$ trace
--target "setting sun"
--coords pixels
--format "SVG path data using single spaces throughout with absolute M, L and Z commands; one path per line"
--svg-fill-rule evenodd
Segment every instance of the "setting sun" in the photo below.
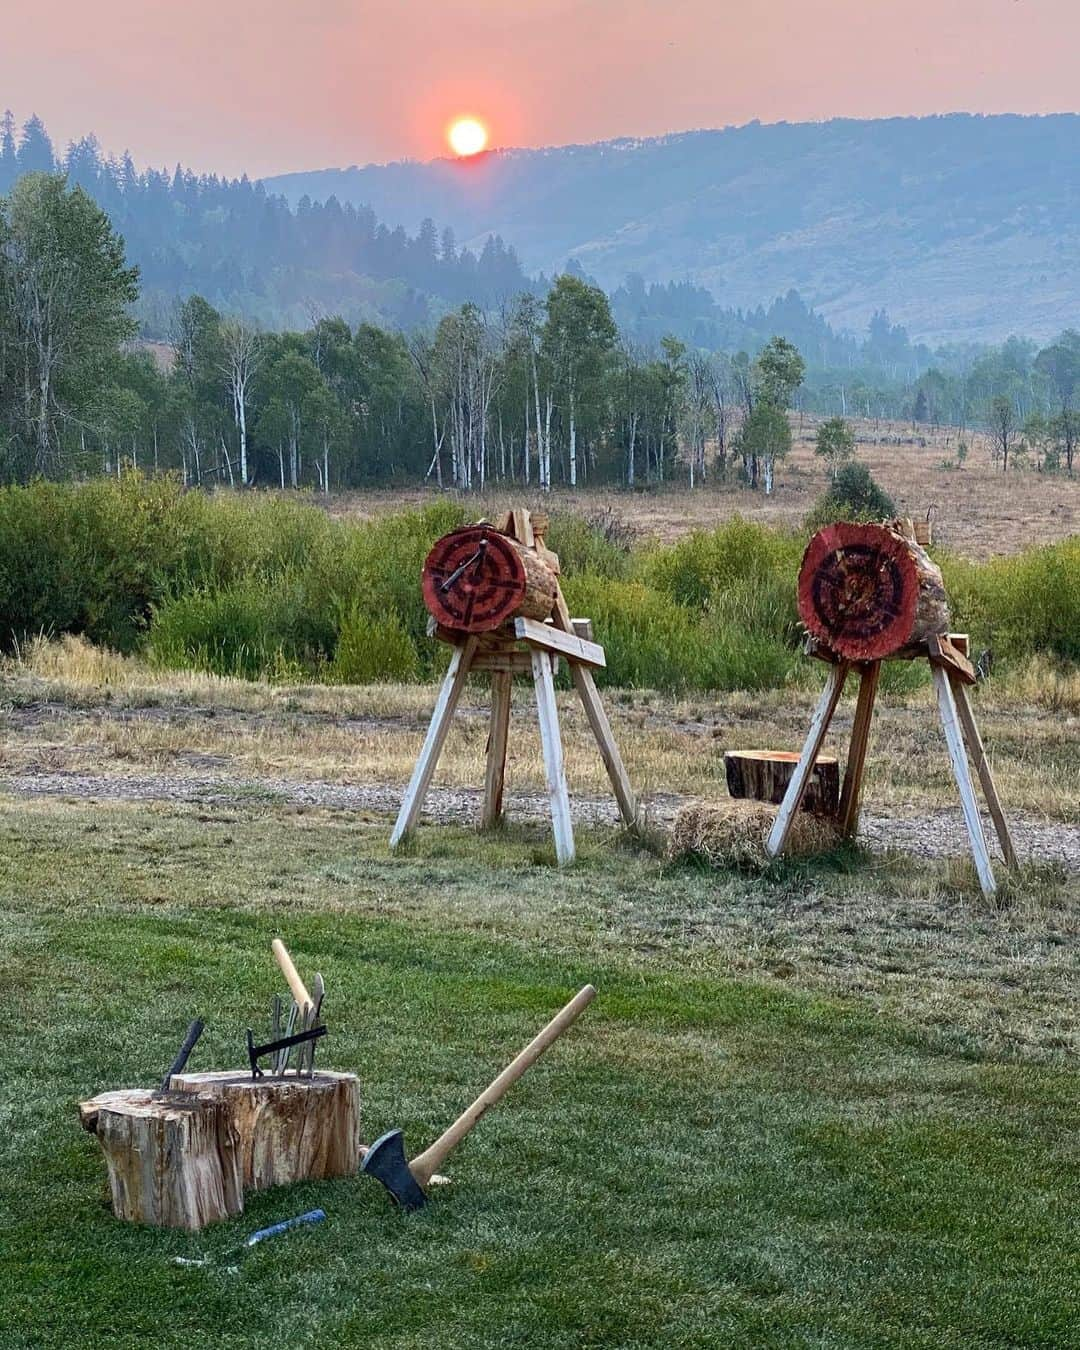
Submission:
M 459 157 L 468 157 L 479 153 L 485 149 L 488 141 L 488 131 L 486 126 L 476 118 L 468 117 L 455 120 L 448 129 L 447 138 L 451 148 Z

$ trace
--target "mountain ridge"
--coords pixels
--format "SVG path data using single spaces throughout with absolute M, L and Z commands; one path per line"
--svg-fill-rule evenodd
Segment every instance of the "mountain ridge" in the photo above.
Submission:
M 1080 298 L 1080 114 L 948 114 L 932 117 L 763 123 L 569 146 L 494 150 L 472 162 L 439 159 L 279 175 L 262 181 L 296 204 L 305 196 L 370 206 L 382 218 L 414 229 L 427 216 L 449 225 L 472 247 L 496 232 L 514 244 L 527 270 L 551 273 L 573 260 L 610 289 L 634 272 L 651 281 L 689 280 L 710 289 L 720 305 L 744 307 L 795 288 L 835 326 L 859 332 L 881 306 L 919 338 L 930 341 L 997 341 L 1014 332 L 1046 337 L 1074 322 Z

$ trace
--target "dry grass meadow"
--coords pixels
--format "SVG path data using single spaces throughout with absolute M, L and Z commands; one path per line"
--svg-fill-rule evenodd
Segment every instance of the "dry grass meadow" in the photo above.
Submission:
M 989 439 L 981 433 L 964 433 L 969 449 L 963 468 L 955 467 L 959 434 L 955 428 L 929 429 L 904 423 L 851 419 L 857 438 L 857 456 L 894 499 L 901 513 L 918 517 L 934 506 L 935 543 L 953 553 L 979 560 L 1034 544 L 1054 542 L 1080 531 L 1080 477 L 1041 474 L 1020 463 L 1005 475 L 993 464 Z M 646 539 L 669 543 L 692 528 L 711 528 L 736 515 L 761 523 L 797 527 L 827 486 L 828 471 L 812 450 L 818 418 L 794 416 L 792 456 L 777 469 L 775 492 L 770 499 L 735 484 L 710 483 L 691 493 L 684 480 L 665 489 L 635 492 L 606 488 L 556 491 L 551 497 L 557 509 L 592 513 L 607 507 Z M 331 500 L 332 513 L 365 518 L 431 500 L 432 489 L 410 488 L 347 494 Z M 493 517 L 508 505 L 541 505 L 540 494 L 524 489 L 495 492 L 476 500 L 476 515 Z

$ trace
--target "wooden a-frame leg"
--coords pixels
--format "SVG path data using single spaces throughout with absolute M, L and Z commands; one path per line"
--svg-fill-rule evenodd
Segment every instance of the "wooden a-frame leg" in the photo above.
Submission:
M 481 823 L 483 829 L 492 828 L 501 820 L 505 774 L 505 765 L 511 708 L 512 676 L 509 672 L 493 672 L 491 678 L 491 707 Z
M 861 791 L 871 722 L 881 670 L 881 661 L 873 661 L 860 670 L 860 683 L 839 806 L 838 817 L 841 837 L 852 838 L 857 832 L 860 807 Z
M 801 804 L 810 776 L 841 695 L 849 668 L 849 663 L 841 662 L 830 667 L 828 680 L 817 705 L 799 761 L 793 774 L 766 843 L 766 852 L 775 858 L 783 851 L 796 814 Z
M 987 897 L 993 896 L 996 890 L 990 857 L 976 801 L 952 688 L 947 672 L 939 666 L 933 666 L 933 674 L 941 718 L 953 770 L 960 796 L 963 813 L 982 890 Z
M 975 765 L 1007 867 L 1011 869 L 1017 866 L 1017 859 L 1010 831 L 996 788 L 991 769 L 972 709 L 967 686 L 958 677 L 950 676 L 950 682 L 963 735 L 970 755 Z
M 394 848 L 413 831 L 442 749 L 478 645 L 478 639 L 474 636 L 468 638 L 464 645 L 455 647 L 441 687 L 429 727 L 401 806 L 390 840 L 390 848 Z
M 589 724 L 595 738 L 625 824 L 631 830 L 637 830 L 639 823 L 637 799 L 632 788 L 591 671 L 587 668 L 570 662 L 572 680 L 582 703 Z
M 586 667 L 569 662 L 571 676 L 597 744 L 624 821 L 629 829 L 636 830 L 639 825 L 638 805 L 591 671 Z M 552 617 L 554 625 L 570 635 L 574 631 L 570 612 L 560 587 L 557 591 Z
M 552 817 L 556 854 L 559 864 L 565 865 L 573 861 L 575 852 L 570 812 L 550 653 L 533 647 L 531 654 L 532 668 L 545 770 Z

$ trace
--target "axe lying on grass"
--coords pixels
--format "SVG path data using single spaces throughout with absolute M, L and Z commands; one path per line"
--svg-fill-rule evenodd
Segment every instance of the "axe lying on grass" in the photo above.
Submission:
M 426 1190 L 435 1172 L 490 1107 L 494 1105 L 556 1039 L 572 1024 L 596 995 L 595 987 L 587 985 L 568 1003 L 447 1130 L 425 1151 L 409 1162 L 406 1158 L 402 1130 L 394 1129 L 385 1133 L 370 1146 L 361 1164 L 362 1170 L 379 1180 L 404 1210 L 415 1210 L 427 1203 Z

